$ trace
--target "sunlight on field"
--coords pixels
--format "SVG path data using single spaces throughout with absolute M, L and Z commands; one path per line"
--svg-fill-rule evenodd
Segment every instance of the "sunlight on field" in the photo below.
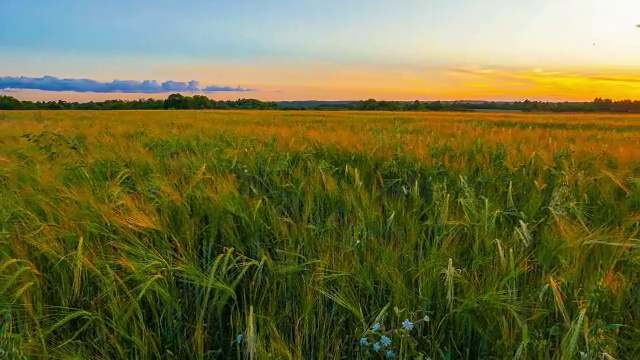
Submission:
M 48 358 L 146 358 L 377 359 L 374 343 L 402 358 L 461 359 L 494 358 L 548 359 L 603 358 L 632 359 L 640 352 L 640 116 L 566 114 L 213 111 L 0 112 L 0 354 Z
M 161 137 L 178 136 L 187 137 L 194 136 L 201 137 L 233 134 L 232 138 L 250 138 L 259 142 L 276 139 L 284 149 L 299 150 L 314 144 L 331 145 L 348 151 L 359 151 L 386 156 L 396 153 L 401 145 L 403 155 L 411 156 L 423 154 L 418 159 L 429 162 L 434 159 L 428 154 L 431 147 L 447 144 L 454 151 L 465 151 L 480 140 L 486 145 L 509 145 L 508 153 L 514 162 L 536 154 L 551 159 L 555 152 L 566 150 L 585 156 L 605 156 L 625 164 L 640 160 L 640 116 L 589 114 L 520 114 L 486 113 L 364 113 L 359 112 L 253 112 L 249 111 L 209 112 L 160 112 L 152 111 L 88 112 L 34 112 L 6 113 L 4 121 L 0 122 L 0 130 L 4 135 L 1 140 L 8 145 L 21 143 L 20 136 L 27 132 L 49 131 L 78 137 L 88 144 L 96 143 L 99 148 L 113 143 L 115 151 L 122 147 L 127 151 L 131 143 L 120 140 L 139 134 Z M 97 150 L 88 145 L 87 151 Z

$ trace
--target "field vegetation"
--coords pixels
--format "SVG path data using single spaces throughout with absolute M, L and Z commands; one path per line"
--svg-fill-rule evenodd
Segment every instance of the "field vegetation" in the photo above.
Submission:
M 376 359 L 640 359 L 640 115 L 576 114 L 225 111 L 0 111 L 0 358 L 105 359 Z

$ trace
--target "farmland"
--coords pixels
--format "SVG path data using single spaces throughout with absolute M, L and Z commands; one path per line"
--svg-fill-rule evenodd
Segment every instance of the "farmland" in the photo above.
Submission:
M 177 359 L 376 359 L 391 356 L 404 359 L 632 359 L 640 356 L 640 115 L 573 114 L 227 111 L 0 111 L 0 352 L 12 358 Z

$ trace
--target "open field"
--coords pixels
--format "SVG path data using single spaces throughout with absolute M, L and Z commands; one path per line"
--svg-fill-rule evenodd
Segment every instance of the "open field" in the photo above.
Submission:
M 93 359 L 379 359 L 392 350 L 396 359 L 640 359 L 640 116 L 567 114 L 187 111 L 58 112 L 0 112 L 0 356 Z

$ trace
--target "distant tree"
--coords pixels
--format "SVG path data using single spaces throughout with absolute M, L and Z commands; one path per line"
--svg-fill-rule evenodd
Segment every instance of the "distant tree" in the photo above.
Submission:
M 613 101 L 609 99 L 595 98 L 591 106 L 593 111 L 602 112 L 608 112 L 613 111 Z
M 376 110 L 387 111 L 397 111 L 401 110 L 401 106 L 399 102 L 393 101 L 381 101 L 377 103 L 377 104 Z
M 9 96 L 0 96 L 0 110 L 19 110 L 23 109 L 23 104 L 17 99 L 13 97 Z
M 49 110 L 64 110 L 64 108 L 60 103 L 52 101 L 48 102 L 47 102 L 44 108 L 44 109 Z
M 28 101 L 22 101 L 21 104 L 21 109 L 24 110 L 36 110 L 40 109 L 39 104 L 34 102 Z
M 522 107 L 522 111 L 530 112 L 534 111 L 536 107 L 535 103 L 531 101 L 528 99 L 527 99 L 522 103 L 523 109 Z
M 407 106 L 407 110 L 414 111 L 419 111 L 423 108 L 421 103 L 419 100 L 415 100 L 415 101 Z
M 270 102 L 263 102 L 256 99 L 247 99 L 243 98 L 234 102 L 235 104 L 229 108 L 250 109 L 269 110 L 277 108 L 277 104 Z
M 100 109 L 99 105 L 93 102 L 88 102 L 90 103 L 83 104 L 83 109 L 88 110 L 98 110 Z
M 227 102 L 222 100 L 220 101 L 218 101 L 212 100 L 212 108 L 215 109 L 229 109 L 229 106 Z
M 214 106 L 212 106 L 212 102 L 208 97 L 201 95 L 194 95 L 193 97 L 189 98 L 189 108 L 192 109 L 210 109 Z
M 376 100 L 374 99 L 369 99 L 363 102 L 363 110 L 377 110 L 378 108 L 378 104 Z
M 122 110 L 131 109 L 131 102 L 127 102 L 120 100 L 108 100 L 102 103 L 102 109 L 107 110 Z
M 146 99 L 141 99 L 130 102 L 132 103 L 127 104 L 130 108 L 134 109 L 143 110 L 149 110 L 162 109 L 164 104 L 164 100 L 158 100 L 150 98 Z
M 444 106 L 443 105 L 441 101 L 436 101 L 428 104 L 428 108 L 431 110 L 435 111 L 439 111 L 443 109 Z
M 168 96 L 168 98 L 164 101 L 163 108 L 166 109 L 188 109 L 189 107 L 189 99 L 182 95 L 183 94 L 176 93 Z

